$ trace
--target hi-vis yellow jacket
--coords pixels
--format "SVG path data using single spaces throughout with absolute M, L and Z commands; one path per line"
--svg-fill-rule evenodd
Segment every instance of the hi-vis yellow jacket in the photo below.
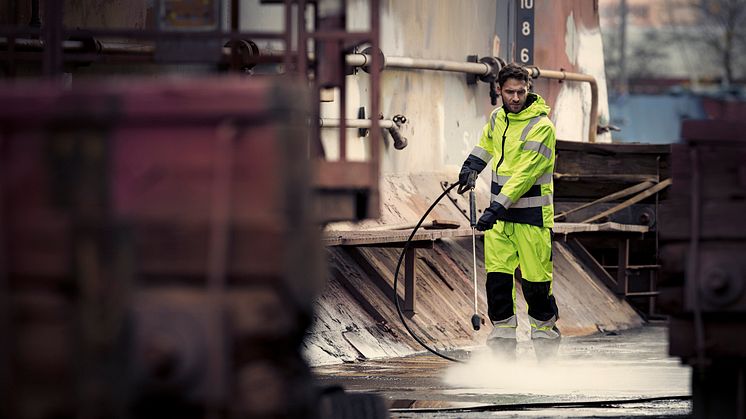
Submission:
M 548 116 L 550 109 L 539 95 L 530 92 L 527 100 L 528 106 L 518 113 L 508 113 L 501 107 L 493 111 L 488 122 L 483 129 L 479 144 L 473 150 L 464 165 L 480 172 L 492 160 L 491 202 L 501 203 L 508 210 L 501 220 L 552 228 L 554 215 L 553 202 L 553 175 L 555 160 L 555 128 Z

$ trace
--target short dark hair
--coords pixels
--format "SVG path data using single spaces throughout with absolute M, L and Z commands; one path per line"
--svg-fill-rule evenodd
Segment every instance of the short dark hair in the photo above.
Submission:
M 528 71 L 523 67 L 517 64 L 513 63 L 509 63 L 502 68 L 499 72 L 498 77 L 498 85 L 501 86 L 510 78 L 516 79 L 530 84 L 530 79 Z

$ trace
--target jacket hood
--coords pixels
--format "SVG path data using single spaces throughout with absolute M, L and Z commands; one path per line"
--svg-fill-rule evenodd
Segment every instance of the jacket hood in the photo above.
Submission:
M 531 102 L 529 106 L 525 108 L 519 113 L 508 113 L 508 118 L 512 120 L 528 120 L 541 115 L 548 115 L 551 109 L 546 103 L 544 99 L 539 95 L 535 93 L 529 93 L 528 95 L 527 102 Z M 504 120 L 506 111 L 504 107 L 501 107 L 499 112 L 503 113 L 501 116 Z

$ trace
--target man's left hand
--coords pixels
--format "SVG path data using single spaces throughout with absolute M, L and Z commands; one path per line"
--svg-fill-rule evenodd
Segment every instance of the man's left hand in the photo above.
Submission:
M 485 231 L 491 229 L 498 219 L 500 219 L 504 217 L 507 211 L 507 209 L 502 205 L 494 201 L 489 207 L 485 209 L 483 215 L 479 219 L 475 227 L 477 231 Z

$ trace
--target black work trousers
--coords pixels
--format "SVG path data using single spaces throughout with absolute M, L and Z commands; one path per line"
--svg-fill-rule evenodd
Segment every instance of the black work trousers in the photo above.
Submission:
M 492 322 L 507 319 L 515 314 L 515 283 L 514 276 L 510 274 L 490 271 L 487 275 L 486 288 L 488 307 L 488 314 Z M 555 298 L 550 294 L 551 288 L 551 282 L 532 282 L 520 277 L 523 294 L 528 306 L 528 315 L 538 320 L 546 321 L 555 316 L 559 318 L 558 310 Z

